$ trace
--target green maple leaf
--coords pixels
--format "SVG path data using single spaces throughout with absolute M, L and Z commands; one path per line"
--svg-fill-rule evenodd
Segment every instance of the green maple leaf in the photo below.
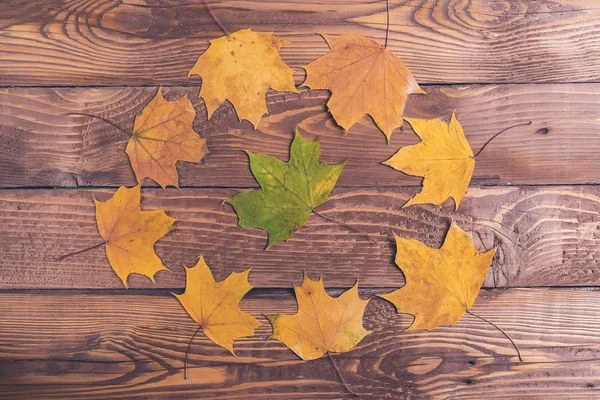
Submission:
M 318 141 L 305 141 L 297 131 L 290 147 L 290 157 L 287 163 L 269 155 L 247 152 L 250 160 L 250 167 L 262 190 L 240 193 L 226 201 L 235 208 L 239 218 L 239 226 L 261 228 L 267 231 L 269 235 L 269 241 L 267 249 L 279 242 L 288 239 L 297 228 L 305 225 L 315 208 L 326 201 L 346 163 L 330 166 L 319 161 L 320 153 L 320 145 Z

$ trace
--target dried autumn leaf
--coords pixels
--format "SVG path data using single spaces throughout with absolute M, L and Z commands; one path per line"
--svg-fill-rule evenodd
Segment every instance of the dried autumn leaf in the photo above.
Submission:
M 199 137 L 192 127 L 192 123 L 196 115 L 195 111 L 190 101 L 185 96 L 173 101 L 165 100 L 160 89 L 156 95 L 135 119 L 134 126 L 134 131 L 128 143 L 126 150 L 138 182 L 142 182 L 147 177 L 155 181 L 164 188 L 169 185 L 178 186 L 178 176 L 175 164 L 179 161 L 198 162 L 206 153 L 205 140 Z
M 163 210 L 141 211 L 140 206 L 140 184 L 132 188 L 120 187 L 112 197 L 103 203 L 94 199 L 96 210 L 96 219 L 99 232 L 105 242 L 107 256 L 112 267 L 127 288 L 127 279 L 130 274 L 135 273 L 146 276 L 154 282 L 154 275 L 159 271 L 167 269 L 155 252 L 153 247 L 155 243 L 167 233 L 176 219 L 167 216 Z
M 246 293 L 252 288 L 247 279 L 250 269 L 240 273 L 232 273 L 224 280 L 220 282 L 215 281 L 209 268 L 202 257 L 199 257 L 197 264 L 191 268 L 185 267 L 186 273 L 186 291 L 181 295 L 174 294 L 186 311 L 195 322 L 201 326 L 206 337 L 218 345 L 228 350 L 234 355 L 233 341 L 238 338 L 253 335 L 254 329 L 262 325 L 253 316 L 239 309 L 238 304 Z
M 307 76 L 303 85 L 313 89 L 327 89 L 331 91 L 331 97 L 327 104 L 336 122 L 347 131 L 368 113 L 390 141 L 393 130 L 402 124 L 402 115 L 409 94 L 426 94 L 419 86 L 411 73 L 398 57 L 389 50 L 371 39 L 357 35 L 337 36 L 323 36 L 332 51 L 305 66 Z
M 397 252 L 395 262 L 405 275 L 406 283 L 404 287 L 381 297 L 393 303 L 399 312 L 413 315 L 415 319 L 409 330 L 425 329 L 430 330 L 445 324 L 453 325 L 470 309 L 477 297 L 495 253 L 495 249 L 482 253 L 477 252 L 470 237 L 456 225 L 452 224 L 441 248 L 433 249 L 416 240 L 409 240 L 396 237 Z
M 263 115 L 268 112 L 265 98 L 268 86 L 276 91 L 298 92 L 294 84 L 293 75 L 293 70 L 286 65 L 280 57 L 279 52 L 280 48 L 288 43 L 279 39 L 270 32 L 254 32 L 249 29 L 245 29 L 210 41 L 210 47 L 200 56 L 188 75 L 199 75 L 202 79 L 200 95 L 205 101 L 209 119 L 213 113 L 225 100 L 229 100 L 235 108 L 240 120 L 245 119 L 251 122 L 256 129 Z
M 304 140 L 296 129 L 295 137 L 291 145 L 289 162 L 285 163 L 274 157 L 262 154 L 248 152 L 251 169 L 262 190 L 240 193 L 226 201 L 232 204 L 238 214 L 240 226 L 261 228 L 269 232 L 269 239 L 268 248 L 283 240 L 287 240 L 297 228 L 301 227 L 305 224 L 316 207 L 325 202 L 336 183 L 346 162 L 331 166 L 325 164 L 319 161 L 320 153 L 320 146 L 318 140 L 312 142 Z
M 475 159 L 470 146 L 464 135 L 463 129 L 453 113 L 449 125 L 438 119 L 427 120 L 407 118 L 407 120 L 421 140 L 418 144 L 401 148 L 400 150 L 384 163 L 407 174 L 424 177 L 422 190 L 407 202 L 404 206 L 427 203 L 439 205 L 446 201 L 449 197 L 453 197 L 456 209 L 467 191 L 475 166 Z
M 317 281 L 313 281 L 305 274 L 302 285 L 294 287 L 296 297 L 298 305 L 298 312 L 294 315 L 279 314 L 268 318 L 273 327 L 273 333 L 270 338 L 279 340 L 304 360 L 311 360 L 319 358 L 328 352 L 340 353 L 349 351 L 371 332 L 366 330 L 362 324 L 362 319 L 368 300 L 361 300 L 358 293 L 358 281 L 353 287 L 336 298 L 332 298 L 326 293 L 321 279 Z

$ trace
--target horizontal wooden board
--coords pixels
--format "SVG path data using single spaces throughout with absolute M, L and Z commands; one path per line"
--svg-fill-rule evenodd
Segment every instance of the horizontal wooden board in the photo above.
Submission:
M 393 234 L 408 238 L 418 239 L 431 246 L 440 246 L 451 219 L 473 235 L 475 244 L 481 251 L 497 246 L 498 252 L 486 281 L 486 286 L 520 286 L 599 285 L 600 233 L 600 186 L 564 186 L 560 187 L 508 187 L 471 189 L 455 214 L 451 201 L 443 207 L 430 206 L 401 208 L 415 189 L 389 188 L 365 189 L 336 189 L 327 203 L 317 208 L 324 216 L 337 220 L 365 233 L 357 233 L 315 215 L 286 242 L 281 242 L 266 252 L 267 234 L 264 230 L 238 228 L 235 211 L 222 201 L 240 191 L 233 189 L 186 189 L 178 190 L 144 189 L 142 193 L 142 209 L 164 208 L 169 215 L 178 218 L 173 231 L 156 244 L 157 252 L 172 272 L 159 272 L 155 286 L 145 277 L 134 275 L 129 278 L 130 287 L 180 288 L 184 286 L 183 265 L 192 266 L 201 253 L 221 280 L 230 273 L 252 267 L 250 282 L 257 287 L 287 287 L 300 281 L 304 270 L 312 276 L 322 276 L 330 287 L 351 287 L 359 277 L 362 287 L 400 287 L 404 282 L 401 272 L 394 264 Z M 102 247 L 57 261 L 58 257 L 101 243 L 95 223 L 92 196 L 102 200 L 109 198 L 113 190 L 6 190 L 0 192 L 0 288 L 123 288 L 122 284 L 110 267 Z
M 210 17 L 203 0 L 134 1 L 90 0 L 74 2 L 63 0 L 9 0 L 0 11 L 0 35 L 2 39 L 0 62 L 0 84 L 28 86 L 83 85 L 137 85 L 198 84 L 200 79 L 187 76 L 196 59 L 208 47 L 208 41 L 223 34 Z M 390 2 L 390 33 L 389 48 L 404 60 L 420 82 L 580 82 L 600 80 L 600 8 L 595 0 L 486 0 L 474 1 L 404 0 Z M 299 1 L 228 0 L 209 2 L 214 13 L 230 32 L 250 27 L 258 31 L 271 31 L 292 43 L 281 50 L 282 57 L 296 72 L 297 84 L 303 80 L 303 66 L 325 53 L 328 47 L 318 34 L 358 34 L 373 38 L 383 44 L 386 26 L 386 1 L 341 0 L 324 2 L 319 0 Z
M 515 124 L 533 121 L 532 125 L 511 129 L 495 139 L 477 159 L 472 185 L 519 184 L 563 184 L 600 183 L 600 140 L 600 84 L 485 85 L 428 87 L 429 96 L 411 96 L 407 115 L 422 118 L 449 117 L 454 109 L 475 152 L 496 133 Z M 135 179 L 124 150 L 129 136 L 104 122 L 87 116 L 64 116 L 68 113 L 87 113 L 107 118 L 127 131 L 132 131 L 134 117 L 155 94 L 157 88 L 131 88 L 25 89 L 11 88 L 0 91 L 0 187 L 47 186 L 71 187 L 133 185 Z M 248 122 L 239 122 L 230 105 L 224 106 L 207 122 L 203 102 L 197 99 L 197 91 L 183 88 L 167 89 L 167 97 L 173 99 L 186 94 L 194 101 L 198 114 L 194 127 L 207 140 L 209 153 L 199 164 L 179 163 L 180 186 L 252 187 L 257 185 L 250 171 L 245 150 L 270 154 L 286 161 L 295 126 L 308 138 L 319 138 L 322 145 L 322 159 L 329 163 L 348 162 L 337 186 L 419 185 L 421 178 L 411 177 L 382 164 L 401 147 L 419 142 L 406 122 L 403 135 L 399 128 L 387 146 L 383 135 L 369 118 L 354 126 L 345 136 L 326 110 L 328 91 L 305 91 L 298 95 L 269 95 L 269 114 L 254 131 Z
M 256 332 L 256 336 L 238 340 L 235 345 L 237 359 L 199 334 L 192 344 L 189 362 L 189 378 L 185 380 L 182 372 L 185 349 L 196 327 L 173 296 L 166 293 L 132 294 L 51 292 L 45 293 L 0 293 L 0 398 L 55 399 L 154 399 L 191 398 L 214 399 L 355 398 L 345 392 L 328 357 L 304 363 L 279 342 L 267 339 L 272 330 L 264 315 L 275 313 L 294 313 L 297 306 L 290 291 L 252 293 L 241 302 L 242 309 L 256 316 L 264 324 Z M 600 292 L 596 290 L 570 289 L 510 289 L 482 291 L 473 308 L 473 312 L 497 324 L 511 336 L 521 349 L 524 362 L 519 362 L 514 349 L 501 333 L 475 317 L 466 314 L 454 327 L 443 327 L 430 331 L 402 332 L 410 323 L 412 317 L 396 313 L 392 305 L 380 299 L 372 299 L 363 318 L 366 328 L 374 331 L 351 352 L 333 356 L 349 386 L 366 399 L 481 399 L 484 392 L 487 399 L 549 398 L 554 399 L 593 399 L 600 385 Z M 376 293 L 363 291 L 363 298 Z

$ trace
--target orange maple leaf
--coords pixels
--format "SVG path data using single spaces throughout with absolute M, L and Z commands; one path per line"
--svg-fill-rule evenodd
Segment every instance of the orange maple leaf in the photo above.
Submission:
M 358 283 L 353 287 L 336 298 L 330 297 L 325 291 L 322 280 L 313 281 L 305 274 L 302 285 L 293 287 L 298 304 L 298 312 L 294 315 L 288 315 L 280 314 L 268 317 L 273 327 L 273 333 L 271 337 L 282 342 L 304 360 L 310 360 L 319 358 L 328 352 L 347 352 L 359 343 L 369 332 L 362 326 L 362 317 L 368 301 L 360 299 L 358 292 Z
M 402 115 L 409 94 L 426 94 L 419 86 L 411 73 L 398 57 L 389 50 L 371 39 L 357 35 L 337 36 L 323 36 L 332 50 L 304 67 L 307 77 L 303 85 L 313 89 L 328 89 L 332 93 L 327 105 L 336 122 L 347 131 L 368 113 L 386 136 L 389 143 L 393 130 L 402 124 Z
M 198 162 L 206 154 L 205 140 L 199 137 L 192 127 L 196 113 L 189 99 L 185 96 L 173 101 L 166 101 L 159 89 L 156 95 L 135 119 L 134 126 L 134 131 L 128 143 L 126 150 L 138 182 L 142 182 L 147 177 L 155 181 L 163 188 L 169 185 L 178 187 L 178 176 L 176 168 L 176 161 Z
M 293 70 L 284 63 L 280 56 L 279 51 L 287 42 L 281 40 L 269 32 L 254 32 L 249 29 L 244 29 L 210 41 L 210 47 L 200 56 L 188 75 L 199 75 L 202 79 L 200 95 L 205 101 L 209 119 L 218 107 L 227 100 L 232 103 L 240 120 L 247 119 L 256 128 L 264 114 L 268 113 L 265 96 L 268 88 L 278 91 L 298 92 L 294 84 L 293 75 Z
M 252 288 L 248 281 L 249 269 L 241 273 L 232 273 L 224 280 L 220 282 L 215 281 L 209 268 L 202 257 L 199 257 L 197 264 L 191 268 L 185 267 L 186 273 L 186 289 L 182 295 L 174 294 L 189 315 L 202 329 L 207 338 L 235 355 L 233 348 L 233 341 L 238 338 L 253 335 L 254 329 L 262 325 L 253 316 L 240 310 L 238 304 L 246 293 Z
M 430 330 L 445 324 L 454 324 L 470 309 L 478 295 L 496 251 L 495 249 L 482 253 L 477 252 L 470 237 L 456 225 L 452 224 L 440 249 L 431 248 L 416 240 L 411 240 L 395 237 L 397 248 L 395 262 L 406 277 L 406 286 L 381 297 L 393 303 L 399 312 L 413 315 L 415 319 L 409 330 L 425 329 Z
M 104 202 L 94 199 L 96 210 L 96 219 L 99 232 L 106 245 L 106 253 L 112 267 L 127 288 L 127 279 L 130 274 L 135 273 L 146 276 L 154 282 L 154 275 L 159 271 L 167 269 L 154 251 L 154 243 L 168 233 L 176 219 L 167 216 L 163 210 L 141 211 L 140 206 L 140 184 L 132 188 L 120 187 L 110 199 Z

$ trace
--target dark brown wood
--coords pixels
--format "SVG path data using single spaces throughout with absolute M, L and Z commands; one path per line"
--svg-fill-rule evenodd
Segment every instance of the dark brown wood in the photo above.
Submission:
M 394 133 L 390 145 L 368 117 L 344 134 L 327 112 L 328 91 L 303 91 L 299 94 L 269 92 L 267 97 L 269 112 L 257 130 L 238 120 L 230 104 L 223 105 L 208 122 L 203 102 L 197 97 L 201 79 L 186 75 L 210 39 L 223 35 L 201 0 L 5 0 L 0 8 L 0 399 L 356 399 L 345 390 L 328 358 L 303 362 L 278 341 L 266 340 L 272 331 L 264 315 L 297 311 L 290 285 L 300 283 L 303 273 L 322 278 L 334 296 L 359 281 L 363 299 L 403 286 L 404 277 L 394 262 L 393 233 L 439 247 L 451 220 L 472 234 L 478 250 L 499 249 L 472 312 L 498 325 L 520 346 L 524 363 L 501 332 L 470 314 L 453 327 L 403 333 L 412 320 L 381 299 L 373 298 L 363 320 L 372 333 L 352 351 L 333 356 L 350 387 L 365 399 L 600 399 L 600 273 L 600 140 L 600 6 L 596 0 L 391 0 L 389 47 L 406 63 L 429 95 L 408 97 L 407 117 L 447 117 L 455 110 L 474 152 L 501 129 L 531 120 L 533 125 L 504 132 L 477 158 L 471 188 L 456 213 L 452 205 L 401 207 L 418 188 L 421 181 L 380 164 L 400 147 L 418 142 L 407 123 Z M 99 244 L 92 198 L 107 199 L 118 186 L 136 184 L 124 150 L 129 136 L 94 118 L 64 115 L 79 111 L 104 117 L 131 132 L 135 116 L 163 85 L 168 99 L 188 95 L 199 114 L 193 126 L 208 142 L 209 153 L 199 164 L 179 163 L 181 190 L 144 188 L 141 209 L 163 208 L 179 221 L 155 249 L 172 272 L 159 272 L 154 285 L 145 276 L 131 276 L 127 291 L 109 265 L 103 246 L 57 261 L 60 256 Z M 267 234 L 263 230 L 238 228 L 234 210 L 222 201 L 240 191 L 256 188 L 244 150 L 271 154 L 285 161 L 295 126 L 306 138 L 320 138 L 325 163 L 349 161 L 330 199 L 318 212 L 365 232 L 359 234 L 316 215 L 289 240 L 265 252 Z M 291 44 L 282 48 L 282 57 L 294 70 L 297 85 L 304 80 L 303 66 L 329 50 L 320 34 L 362 34 L 384 43 L 386 0 L 301 1 L 209 0 L 211 9 L 230 32 L 243 28 L 273 32 Z M 263 323 L 254 336 L 236 341 L 236 358 L 199 334 L 191 347 L 189 380 L 183 380 L 183 355 L 196 326 L 170 292 L 182 292 L 185 282 L 182 265 L 191 265 L 203 254 L 218 280 L 252 266 L 250 281 L 255 287 L 240 305 Z
M 184 380 L 182 369 L 185 349 L 196 326 L 173 296 L 165 292 L 127 294 L 125 290 L 110 293 L 79 293 L 57 292 L 0 294 L 0 398 L 59 399 L 131 399 L 135 398 L 170 399 L 176 398 L 229 399 L 321 399 L 356 398 L 346 393 L 328 359 L 303 362 L 279 342 L 266 339 L 272 330 L 264 314 L 296 312 L 296 304 L 290 291 L 251 292 L 241 303 L 242 309 L 256 316 L 263 323 L 254 336 L 235 341 L 237 359 L 199 334 L 191 347 L 189 380 Z M 482 399 L 513 399 L 528 398 L 533 394 L 541 398 L 564 399 L 595 399 L 600 382 L 600 370 L 596 367 L 600 354 L 600 292 L 596 290 L 570 289 L 510 289 L 482 291 L 472 310 L 502 327 L 520 346 L 525 362 L 519 362 L 514 349 L 501 333 L 475 317 L 466 315 L 453 327 L 442 327 L 432 331 L 401 332 L 410 324 L 411 317 L 396 313 L 392 305 L 380 299 L 373 299 L 365 312 L 364 325 L 372 332 L 353 351 L 333 356 L 349 385 L 365 399 Z M 363 292 L 364 298 L 376 292 Z
M 130 287 L 180 288 L 184 286 L 183 265 L 191 266 L 202 253 L 218 278 L 223 279 L 231 272 L 253 267 L 249 282 L 258 287 L 287 287 L 301 281 L 303 270 L 314 276 L 322 275 L 333 287 L 351 287 L 358 278 L 363 287 L 400 287 L 404 282 L 401 272 L 394 264 L 393 234 L 422 241 L 431 246 L 440 246 L 451 219 L 464 229 L 473 233 L 475 245 L 482 251 L 497 246 L 498 252 L 486 282 L 487 287 L 520 286 L 599 285 L 598 262 L 600 256 L 600 186 L 583 186 L 478 188 L 471 190 L 455 214 L 451 201 L 443 207 L 430 206 L 401 208 L 415 189 L 380 188 L 335 190 L 329 200 L 318 209 L 325 215 L 368 233 L 375 243 L 366 236 L 349 230 L 315 215 L 286 242 L 281 242 L 266 252 L 267 234 L 264 230 L 238 228 L 235 211 L 222 201 L 240 191 L 233 189 L 184 189 L 180 190 L 144 189 L 142 193 L 142 209 L 164 208 L 169 215 L 178 218 L 173 231 L 156 244 L 157 252 L 172 272 L 159 272 L 154 286 L 146 277 L 134 275 L 129 279 Z M 123 288 L 122 284 L 112 270 L 102 247 L 57 261 L 58 257 L 101 243 L 96 227 L 92 198 L 107 199 L 115 190 L 80 190 L 0 190 L 0 288 Z
M 477 158 L 472 186 L 503 184 L 551 184 L 600 183 L 598 124 L 600 120 L 600 84 L 579 84 L 545 85 L 485 85 L 428 87 L 429 96 L 411 96 L 407 115 L 421 118 L 448 117 L 455 109 L 475 152 L 497 132 L 512 125 L 533 120 L 533 125 L 512 129 L 498 137 Z M 132 129 L 134 117 L 155 94 L 157 88 L 51 89 L 0 89 L 0 187 L 43 186 L 60 187 L 135 185 L 135 179 L 124 150 L 128 137 L 105 122 L 85 116 L 63 116 L 71 112 L 84 112 L 107 118 L 128 131 Z M 207 123 L 205 109 L 195 89 L 176 88 L 168 90 L 167 98 L 176 98 L 187 93 L 195 103 L 198 114 L 194 127 L 207 140 L 209 153 L 199 164 L 179 163 L 180 186 L 253 187 L 257 185 L 250 171 L 245 150 L 268 153 L 287 161 L 290 142 L 296 125 L 307 138 L 319 138 L 322 146 L 322 159 L 330 164 L 349 160 L 337 186 L 420 185 L 420 178 L 408 176 L 381 163 L 403 146 L 419 142 L 406 122 L 404 134 L 398 128 L 388 147 L 383 135 L 369 118 L 356 125 L 345 136 L 326 111 L 327 91 L 304 92 L 299 95 L 269 95 L 269 114 L 254 131 L 248 122 L 239 123 L 231 105 L 223 106 Z
M 209 40 L 223 35 L 206 10 L 203 0 L 156 0 L 124 2 L 107 0 L 88 0 L 76 2 L 47 0 L 10 0 L 0 12 L 2 51 L 0 59 L 0 83 L 4 85 L 39 86 L 70 85 L 135 85 L 198 84 L 198 78 L 188 78 L 187 74 L 197 58 L 206 48 Z M 600 46 L 600 9 L 595 0 L 486 0 L 462 2 L 401 0 L 391 3 L 391 20 L 389 47 L 404 60 L 420 82 L 580 82 L 600 80 Z M 318 1 L 258 1 L 228 0 L 211 3 L 211 8 L 230 32 L 249 27 L 259 31 L 272 31 L 292 44 L 281 49 L 282 58 L 297 71 L 297 84 L 303 80 L 303 66 L 326 52 L 328 47 L 318 34 L 358 34 L 371 37 L 383 44 L 386 24 L 386 1 L 347 0 L 333 3 Z

